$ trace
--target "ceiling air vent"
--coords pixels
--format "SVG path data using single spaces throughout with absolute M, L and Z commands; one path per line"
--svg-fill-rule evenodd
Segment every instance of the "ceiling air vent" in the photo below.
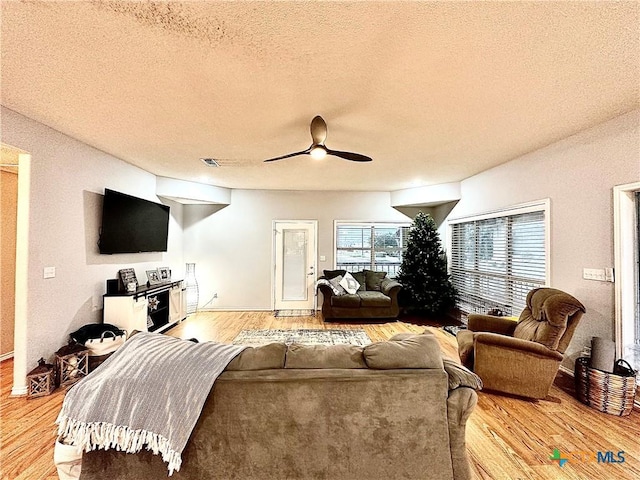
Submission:
M 215 159 L 211 158 L 201 158 L 202 162 L 204 162 L 207 166 L 212 167 L 218 167 L 220 166 L 218 162 Z

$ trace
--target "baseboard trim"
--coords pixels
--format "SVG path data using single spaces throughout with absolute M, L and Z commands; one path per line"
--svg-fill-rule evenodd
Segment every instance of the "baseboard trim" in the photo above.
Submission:
M 14 387 L 12 388 L 10 396 L 13 397 L 22 397 L 27 395 L 27 387 L 25 386 L 23 387 Z
M 568 375 L 572 377 L 574 377 L 574 371 L 562 365 L 560 365 L 559 370 Z
M 217 312 L 215 311 L 224 312 L 241 312 L 245 311 L 254 312 L 268 312 L 273 310 L 269 308 L 199 308 L 196 313 L 199 312 Z
M 10 359 L 14 357 L 14 352 L 12 351 L 4 354 L 0 355 L 0 362 Z

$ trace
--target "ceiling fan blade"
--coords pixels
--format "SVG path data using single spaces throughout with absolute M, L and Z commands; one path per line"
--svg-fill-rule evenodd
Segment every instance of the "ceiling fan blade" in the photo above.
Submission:
M 339 151 L 327 149 L 327 155 L 331 155 L 339 157 L 347 160 L 359 162 L 371 162 L 372 158 L 361 154 L 349 152 Z
M 310 126 L 310 130 L 314 145 L 323 145 L 326 139 L 327 135 L 327 126 L 325 120 L 320 116 L 318 115 L 313 118 Z
M 308 148 L 308 149 L 301 151 L 277 157 L 264 160 L 264 162 L 271 162 L 279 160 L 296 156 L 300 155 L 309 154 L 311 148 Z

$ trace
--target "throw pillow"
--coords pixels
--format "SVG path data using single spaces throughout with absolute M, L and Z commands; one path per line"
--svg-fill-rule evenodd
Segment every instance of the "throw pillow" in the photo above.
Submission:
M 421 334 L 398 340 L 378 342 L 365 346 L 363 350 L 365 360 L 369 368 L 378 369 L 426 368 L 438 368 L 443 369 L 440 347 L 434 335 L 430 334 Z
M 308 369 L 317 369 L 321 368 L 334 369 L 362 369 L 367 367 L 362 354 L 363 347 L 354 345 L 303 345 L 294 343 L 289 345 L 286 356 L 285 368 Z
M 336 277 L 340 275 L 344 276 L 346 272 L 346 270 L 323 270 L 323 273 L 326 278 L 330 280 L 331 279 Z
M 344 276 L 340 282 L 340 285 L 350 294 L 355 294 L 360 286 L 360 283 L 347 271 Z
M 366 282 L 366 289 L 373 291 L 381 291 L 381 285 L 383 281 L 387 274 L 386 272 L 381 272 L 368 270 L 364 270 Z
M 347 293 L 346 291 L 340 283 L 342 281 L 343 277 L 342 275 L 338 275 L 338 276 L 333 278 L 329 280 L 330 285 L 333 291 L 334 295 L 339 296 L 343 295 Z
M 365 291 L 367 290 L 366 285 L 366 280 L 365 273 L 364 271 L 360 271 L 358 272 L 351 272 L 352 275 L 355 279 L 360 285 L 360 286 L 357 291 Z

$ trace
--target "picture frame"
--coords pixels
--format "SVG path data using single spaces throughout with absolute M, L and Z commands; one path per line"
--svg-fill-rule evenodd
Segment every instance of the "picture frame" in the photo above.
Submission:
M 148 281 L 149 286 L 153 285 L 157 285 L 163 283 L 163 281 L 161 280 L 157 269 L 153 270 L 148 270 L 147 269 L 146 274 Z
M 128 283 L 134 283 L 136 288 L 139 286 L 134 269 L 132 268 L 127 268 L 119 270 L 119 281 L 118 290 L 122 292 L 127 291 Z
M 163 282 L 167 282 L 171 281 L 171 271 L 169 267 L 158 267 L 157 270 L 159 279 Z

